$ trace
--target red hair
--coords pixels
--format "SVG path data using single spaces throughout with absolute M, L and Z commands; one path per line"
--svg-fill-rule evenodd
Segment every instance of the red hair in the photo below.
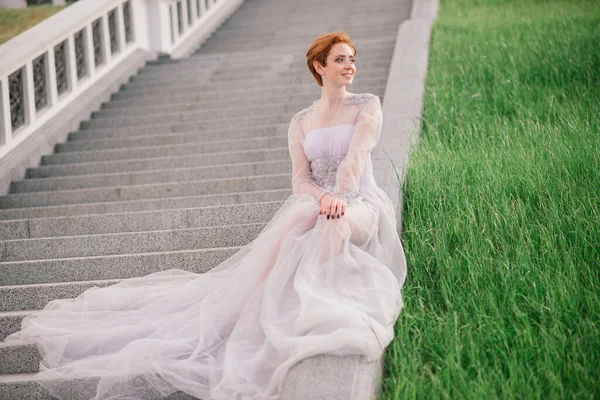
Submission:
M 315 60 L 323 66 L 326 66 L 326 60 L 332 47 L 336 44 L 341 43 L 347 44 L 352 50 L 354 56 L 356 56 L 356 49 L 351 42 L 349 36 L 344 32 L 335 32 L 331 33 L 325 34 L 316 39 L 311 45 L 306 54 L 308 68 L 316 80 L 319 86 L 323 86 L 322 76 L 317 72 L 313 64 Z

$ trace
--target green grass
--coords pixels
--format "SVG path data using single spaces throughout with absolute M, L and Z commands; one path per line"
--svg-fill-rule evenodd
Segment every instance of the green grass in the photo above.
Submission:
M 39 5 L 37 6 L 32 6 L 22 9 L 0 9 L 0 44 L 4 43 L 40 22 L 63 9 L 65 7 L 55 7 L 51 5 Z M 73 2 L 68 2 L 67 5 L 71 4 Z
M 600 3 L 594 0 L 442 0 L 432 37 L 421 144 L 411 156 L 404 192 L 406 204 L 403 239 L 410 272 L 404 289 L 405 307 L 396 325 L 396 337 L 386 352 L 382 399 L 485 399 L 492 398 L 547 399 L 600 399 L 600 163 Z

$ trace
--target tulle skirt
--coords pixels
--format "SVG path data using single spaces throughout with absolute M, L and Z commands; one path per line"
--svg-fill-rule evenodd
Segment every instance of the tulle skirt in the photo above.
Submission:
M 137 278 L 128 279 L 110 287 L 90 289 L 74 299 L 52 301 L 42 310 L 24 319 L 21 331 L 9 336 L 6 341 L 34 341 L 43 357 L 36 379 L 57 398 L 70 398 L 73 380 L 92 380 L 94 388 L 88 398 L 100 399 L 155 398 L 181 391 L 202 399 L 279 399 L 287 371 L 299 361 L 316 354 L 363 355 L 369 360 L 377 360 L 394 336 L 394 324 L 402 307 L 401 290 L 406 274 L 406 261 L 396 226 L 396 216 L 389 199 L 379 187 L 360 190 L 360 195 L 348 205 L 345 217 L 329 220 L 319 213 L 319 203 L 310 196 L 291 195 L 256 239 L 209 272 L 198 274 L 172 269 Z

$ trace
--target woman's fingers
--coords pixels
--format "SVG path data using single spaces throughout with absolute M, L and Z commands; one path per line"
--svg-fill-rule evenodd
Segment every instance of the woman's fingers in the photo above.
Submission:
M 325 202 L 321 205 L 320 214 L 323 214 L 327 216 L 327 219 L 339 218 L 345 214 L 347 205 L 345 201 L 334 199 L 326 205 Z
M 341 214 L 341 210 L 342 204 L 340 201 L 336 201 L 334 206 L 332 206 L 332 210 L 331 214 L 332 218 L 339 218 Z

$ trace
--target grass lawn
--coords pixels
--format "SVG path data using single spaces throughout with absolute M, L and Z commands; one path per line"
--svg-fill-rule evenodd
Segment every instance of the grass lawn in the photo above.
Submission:
M 40 5 L 38 6 L 32 6 L 22 9 L 0 9 L 0 44 L 4 43 L 40 22 L 63 9 L 65 7 L 55 7 L 51 5 Z
M 600 4 L 595 0 L 443 0 L 433 29 L 421 144 L 411 156 L 404 192 L 406 203 L 403 238 L 410 270 L 404 291 L 405 307 L 396 325 L 396 336 L 386 354 L 382 399 L 479 399 L 502 398 L 539 399 L 600 399 L 600 173 Z

